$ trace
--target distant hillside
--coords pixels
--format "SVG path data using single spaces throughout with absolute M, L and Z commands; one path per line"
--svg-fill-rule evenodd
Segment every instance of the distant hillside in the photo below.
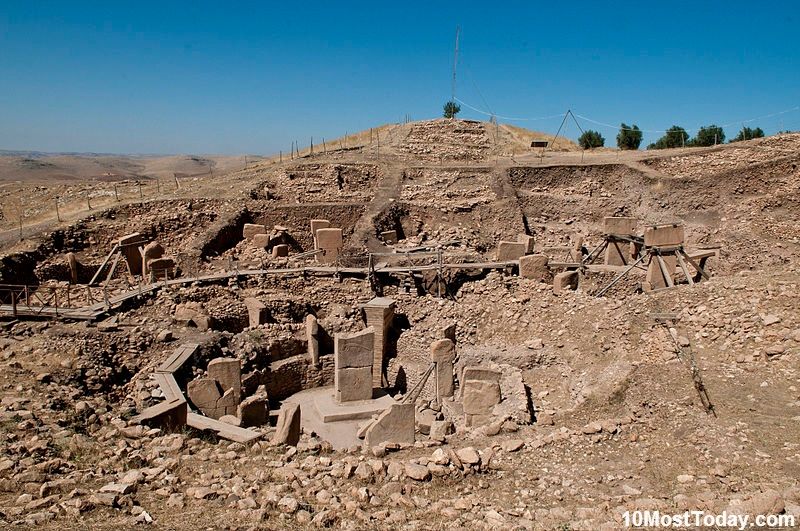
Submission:
M 58 154 L 37 152 L 9 151 L 1 151 L 0 156 L 0 181 L 48 182 L 92 179 L 105 180 L 119 180 L 137 178 L 171 178 L 175 173 L 185 176 L 207 175 L 212 172 L 221 174 L 244 168 L 245 156 L 212 156 L 176 155 L 166 156 L 75 154 Z M 261 157 L 247 156 L 248 163 L 260 161 Z

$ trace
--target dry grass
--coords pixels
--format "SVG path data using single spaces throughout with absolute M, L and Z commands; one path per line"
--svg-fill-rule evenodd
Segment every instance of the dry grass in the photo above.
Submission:
M 499 125 L 500 133 L 506 137 L 505 141 L 513 154 L 522 153 L 527 153 L 531 151 L 531 142 L 535 140 L 546 140 L 550 143 L 549 150 L 563 152 L 576 152 L 582 150 L 577 144 L 560 135 L 556 140 L 554 135 L 537 131 L 529 130 L 521 127 L 505 124 Z

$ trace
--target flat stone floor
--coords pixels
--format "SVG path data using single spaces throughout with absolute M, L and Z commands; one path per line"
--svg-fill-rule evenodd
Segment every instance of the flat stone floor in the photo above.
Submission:
M 307 433 L 314 432 L 321 438 L 330 442 L 335 449 L 344 449 L 362 444 L 362 440 L 357 437 L 358 430 L 365 421 L 378 414 L 395 402 L 393 398 L 384 392 L 376 392 L 376 398 L 372 400 L 362 401 L 340 404 L 335 401 L 334 394 L 334 388 L 330 386 L 305 390 L 297 393 L 288 398 L 283 402 L 299 404 L 301 411 L 301 426 Z

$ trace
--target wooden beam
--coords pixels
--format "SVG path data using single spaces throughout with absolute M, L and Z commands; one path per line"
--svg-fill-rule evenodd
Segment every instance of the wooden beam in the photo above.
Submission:
M 701 275 L 704 279 L 709 280 L 710 276 L 705 272 L 703 267 L 699 266 L 691 257 L 681 250 L 680 252 L 686 259 Z
M 667 287 L 675 287 L 672 279 L 672 274 L 668 270 L 667 266 L 660 254 L 655 254 L 656 258 L 664 278 Z
M 687 279 L 689 285 L 694 285 L 695 283 L 692 277 L 689 273 L 688 269 L 680 253 L 676 253 L 676 257 L 679 265 Z
M 119 247 L 119 243 L 116 243 L 112 249 L 94 275 L 88 284 L 89 286 L 94 285 L 100 274 L 103 270 L 114 253 L 118 251 Z

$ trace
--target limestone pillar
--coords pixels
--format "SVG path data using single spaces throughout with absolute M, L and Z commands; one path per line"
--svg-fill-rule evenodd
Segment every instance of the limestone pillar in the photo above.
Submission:
M 435 364 L 435 376 L 437 395 L 439 399 L 453 396 L 454 392 L 454 385 L 453 372 L 455 357 L 455 344 L 449 339 L 442 339 L 434 342 L 431 346 L 431 359 Z
M 308 344 L 308 348 L 309 362 L 315 366 L 319 365 L 320 350 L 319 343 L 319 324 L 317 318 L 313 315 L 308 315 L 305 320 L 306 330 L 306 336 Z
M 384 361 L 386 353 L 386 346 L 387 336 L 393 320 L 394 315 L 395 301 L 391 299 L 383 297 L 379 297 L 371 300 L 364 307 L 365 314 L 368 327 L 372 327 L 375 331 L 374 352 L 372 371 L 372 383 L 374 388 L 378 388 L 383 387 L 386 381 L 383 371 Z

